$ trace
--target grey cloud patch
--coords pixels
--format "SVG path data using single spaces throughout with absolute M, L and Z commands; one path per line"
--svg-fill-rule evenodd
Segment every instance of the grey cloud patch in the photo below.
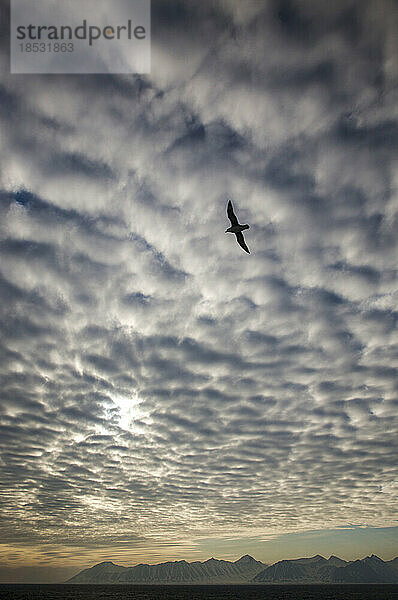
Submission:
M 313 85 L 326 85 L 330 86 L 334 83 L 336 76 L 333 63 L 330 61 L 325 60 L 309 66 L 308 67 L 287 69 L 281 72 L 279 71 L 271 72 L 269 76 L 269 83 L 279 88 L 286 86 L 290 91 L 296 87 L 298 90 Z
M 211 156 L 215 159 L 231 159 L 233 153 L 243 149 L 247 143 L 244 137 L 236 131 L 234 131 L 228 123 L 223 120 L 212 122 L 205 124 L 199 121 L 197 117 L 194 115 L 185 120 L 185 132 L 173 142 L 166 152 L 171 153 L 179 152 L 182 153 L 187 150 L 192 154 L 192 159 L 198 163 L 200 158 L 204 165 L 208 164 Z
M 363 278 L 371 283 L 377 283 L 380 279 L 380 273 L 375 269 L 369 266 L 364 265 L 355 266 L 357 265 L 351 265 L 342 261 L 340 261 L 329 266 L 332 271 L 344 272 L 344 275 L 349 275 L 358 276 L 359 278 Z
M 148 306 L 149 305 L 151 301 L 151 297 L 140 292 L 133 292 L 129 294 L 126 294 L 122 299 L 125 304 L 130 306 L 131 305 L 133 306 L 138 305 L 144 307 Z
M 49 164 L 49 168 L 56 173 L 57 171 L 63 174 L 82 175 L 89 177 L 101 179 L 101 178 L 106 179 L 114 176 L 110 167 L 102 162 L 90 159 L 82 154 L 76 153 L 59 153 L 56 155 L 51 157 Z
M 351 144 L 360 148 L 371 148 L 374 150 L 391 150 L 395 152 L 398 150 L 398 123 L 394 120 L 386 120 L 374 125 L 359 125 L 354 119 L 343 116 L 337 124 L 334 133 L 338 142 L 345 144 Z

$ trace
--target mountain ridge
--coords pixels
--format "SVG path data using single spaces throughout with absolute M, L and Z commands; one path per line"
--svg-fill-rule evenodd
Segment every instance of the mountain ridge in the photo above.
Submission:
M 185 560 L 161 563 L 156 565 L 151 565 L 142 563 L 131 567 L 124 567 L 117 565 L 110 561 L 105 561 L 82 571 L 67 581 L 67 583 L 189 583 L 246 583 L 252 580 L 255 575 L 266 567 L 266 564 L 256 560 L 248 554 L 233 562 L 211 558 L 203 562 L 197 561 L 189 563 Z
M 336 556 L 332 555 L 327 559 L 320 555 L 295 559 L 285 559 L 268 565 L 246 554 L 234 562 L 212 558 L 202 562 L 198 561 L 188 562 L 184 560 L 166 562 L 153 565 L 141 563 L 131 567 L 124 567 L 109 561 L 104 561 L 81 571 L 64 583 L 105 584 L 202 584 L 232 584 L 243 583 L 266 584 L 319 583 L 398 583 L 398 557 L 388 561 L 384 561 L 374 554 L 361 559 L 346 561 Z

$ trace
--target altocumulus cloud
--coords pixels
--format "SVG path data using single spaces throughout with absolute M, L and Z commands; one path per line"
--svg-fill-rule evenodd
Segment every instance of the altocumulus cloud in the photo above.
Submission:
M 383 528 L 396 524 L 397 390 L 398 373 L 397 250 L 398 217 L 396 165 L 398 145 L 397 96 L 397 7 L 393 0 L 328 2 L 282 0 L 234 2 L 153 1 L 153 67 L 151 76 L 9 76 L 6 46 L 2 47 L 0 191 L 1 420 L 2 556 L 11 563 L 57 560 L 76 565 L 101 556 L 122 561 L 196 555 L 199 539 L 235 534 L 244 537 L 338 527 L 351 523 Z M 233 197 L 242 222 L 250 222 L 248 258 L 224 232 L 226 197 Z

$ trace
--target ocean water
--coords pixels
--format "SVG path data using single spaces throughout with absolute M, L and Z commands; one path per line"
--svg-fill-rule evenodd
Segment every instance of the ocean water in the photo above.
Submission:
M 45 585 L 33 584 L 29 585 L 21 584 L 12 585 L 0 584 L 0 600 L 398 600 L 398 585 L 283 585 L 170 585 L 166 586 L 142 585 L 59 585 L 49 584 Z

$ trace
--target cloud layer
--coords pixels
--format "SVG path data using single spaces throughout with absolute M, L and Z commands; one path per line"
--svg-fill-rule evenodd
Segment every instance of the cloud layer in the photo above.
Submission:
M 201 539 L 277 535 L 282 533 L 355 525 L 384 527 L 396 525 L 397 389 L 398 374 L 397 249 L 398 219 L 397 182 L 397 6 L 392 0 L 328 2 L 282 0 L 265 2 L 172 2 L 152 1 L 152 76 L 3 76 L 0 88 L 1 123 L 0 178 L 1 412 L 2 558 L 11 564 L 56 559 L 72 565 L 103 555 L 124 563 L 175 556 L 194 557 Z M 225 235 L 227 198 L 232 198 L 240 220 L 251 224 L 245 238 L 253 254 L 245 255 L 231 235 Z M 8 72 L 8 55 L 3 47 L 2 72 Z

